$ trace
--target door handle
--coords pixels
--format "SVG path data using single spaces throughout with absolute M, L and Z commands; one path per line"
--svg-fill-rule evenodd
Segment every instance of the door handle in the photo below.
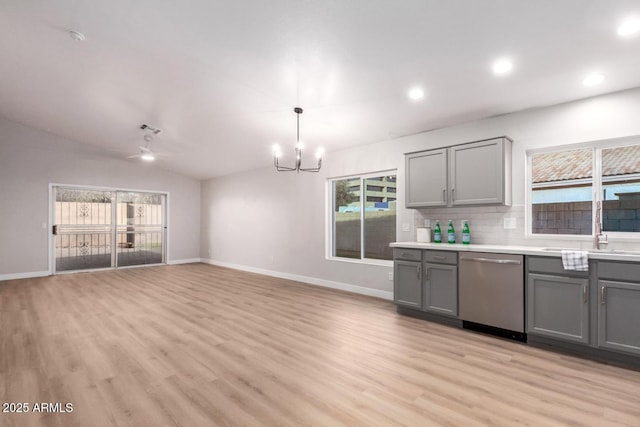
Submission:
M 472 261 L 488 263 L 503 264 L 509 264 L 520 265 L 522 261 L 516 260 L 494 259 L 487 258 L 483 258 L 479 257 L 480 258 L 461 258 L 462 261 Z

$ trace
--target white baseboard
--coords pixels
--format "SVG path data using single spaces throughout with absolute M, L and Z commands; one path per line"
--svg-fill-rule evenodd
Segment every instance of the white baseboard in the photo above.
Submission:
M 0 281 L 13 280 L 20 279 L 33 278 L 49 276 L 50 275 L 49 271 L 39 271 L 37 272 L 16 273 L 12 274 L 0 274 Z
M 244 271 L 301 282 L 313 285 L 341 290 L 358 294 L 376 297 L 387 300 L 393 300 L 393 293 L 388 291 L 383 291 L 354 285 L 322 279 L 306 276 L 292 274 L 275 271 L 219 261 L 208 259 L 202 259 L 201 262 L 213 265 Z
M 190 259 L 171 260 L 167 261 L 168 266 L 169 265 L 185 264 L 192 263 L 197 263 L 202 262 L 204 261 L 200 258 L 194 258 Z

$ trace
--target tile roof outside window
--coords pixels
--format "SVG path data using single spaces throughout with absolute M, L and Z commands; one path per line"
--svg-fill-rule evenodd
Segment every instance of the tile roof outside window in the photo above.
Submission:
M 553 153 L 537 154 L 532 157 L 532 163 L 533 183 L 553 182 L 587 178 L 592 178 L 592 149 L 582 149 Z M 640 145 L 602 150 L 602 158 L 603 176 L 614 176 L 640 173 Z

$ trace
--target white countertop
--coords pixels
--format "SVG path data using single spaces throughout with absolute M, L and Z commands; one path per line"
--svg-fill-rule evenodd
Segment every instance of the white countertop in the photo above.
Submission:
M 394 242 L 390 244 L 391 247 L 404 248 L 438 250 L 443 250 L 463 252 L 482 252 L 516 254 L 556 257 L 560 257 L 562 249 L 580 250 L 580 249 L 525 246 L 494 245 L 476 244 L 462 245 L 464 244 L 403 242 Z M 627 261 L 632 262 L 640 262 L 640 251 L 591 250 L 588 250 L 590 259 Z

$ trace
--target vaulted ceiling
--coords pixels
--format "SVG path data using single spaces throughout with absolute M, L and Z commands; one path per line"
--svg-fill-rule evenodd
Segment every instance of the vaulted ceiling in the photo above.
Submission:
M 292 151 L 296 133 L 294 106 L 305 108 L 300 120 L 300 137 L 309 148 L 324 146 L 329 162 L 332 151 L 476 119 L 640 86 L 640 36 L 620 37 L 615 30 L 627 17 L 640 17 L 640 1 L 596 0 L 233 0 L 121 0 L 99 1 L 58 0 L 3 0 L 0 4 L 0 116 L 87 144 L 106 155 L 124 159 L 137 153 L 146 132 L 139 128 L 144 123 L 162 130 L 151 142 L 151 149 L 164 155 L 157 160 L 158 165 L 199 179 L 272 165 L 271 147 L 276 141 Z M 509 58 L 513 64 L 511 72 L 496 76 L 491 69 L 497 58 Z M 606 78 L 600 85 L 583 86 L 583 77 L 596 71 Z M 409 88 L 420 86 L 426 95 L 420 101 L 407 98 Z M 84 34 L 85 41 L 74 40 L 69 31 Z

